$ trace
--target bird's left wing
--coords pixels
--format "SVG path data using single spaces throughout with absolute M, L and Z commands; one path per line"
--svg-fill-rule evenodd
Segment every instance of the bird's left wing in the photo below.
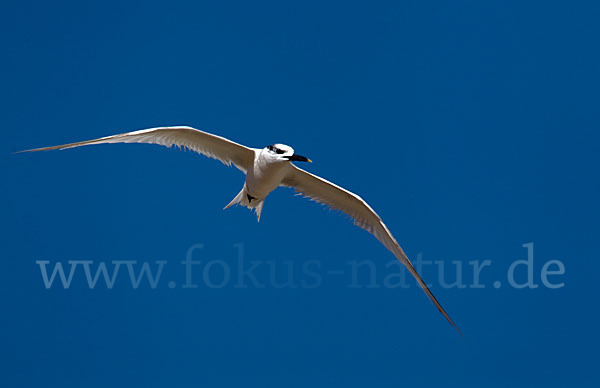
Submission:
M 282 181 L 283 186 L 292 187 L 301 194 L 315 201 L 341 211 L 351 216 L 355 224 L 373 234 L 409 271 L 416 279 L 420 286 L 435 305 L 453 327 L 460 333 L 458 328 L 429 289 L 385 224 L 377 214 L 361 197 L 330 182 L 295 166 L 291 164 L 291 168 Z
M 185 126 L 175 126 L 173 127 L 160 127 L 119 134 L 86 141 L 28 150 L 20 152 L 30 152 L 72 148 L 89 145 L 111 143 L 144 143 L 157 144 L 169 147 L 174 146 L 183 147 L 217 160 L 229 166 L 233 163 L 241 171 L 246 172 L 254 162 L 254 150 L 229 140 L 225 138 Z

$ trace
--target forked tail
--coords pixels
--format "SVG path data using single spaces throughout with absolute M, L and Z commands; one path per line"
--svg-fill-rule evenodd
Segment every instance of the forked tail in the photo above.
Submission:
M 245 184 L 242 189 L 226 207 L 225 205 L 224 210 L 234 205 L 239 204 L 246 207 L 250 209 L 254 209 L 257 215 L 258 222 L 260 220 L 261 214 L 264 202 L 264 199 L 260 200 L 249 195 L 246 189 Z

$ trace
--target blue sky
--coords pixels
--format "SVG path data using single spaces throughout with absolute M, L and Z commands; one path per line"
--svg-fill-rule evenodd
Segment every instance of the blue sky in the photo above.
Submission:
M 595 386 L 598 337 L 597 289 L 598 173 L 600 58 L 597 53 L 599 6 L 592 2 L 443 2 L 413 1 L 352 4 L 345 2 L 57 2 L 26 1 L 3 5 L 0 20 L 3 140 L 0 145 L 1 331 L 1 386 L 190 386 L 367 384 L 437 386 Z M 221 210 L 242 187 L 243 174 L 195 154 L 146 145 L 111 145 L 40 154 L 11 154 L 18 150 L 81 140 L 150 127 L 182 124 L 204 129 L 256 148 L 281 141 L 315 162 L 305 168 L 360 194 L 377 210 L 411 258 L 439 262 L 423 266 L 423 276 L 465 335 L 460 338 L 409 278 L 406 287 L 386 287 L 386 276 L 399 273 L 392 256 L 374 238 L 341 217 L 280 188 L 267 198 L 260 223 L 243 207 Z M 69 269 L 69 261 L 90 261 L 93 274 L 100 263 L 135 261 L 134 272 L 146 262 L 155 274 L 161 260 L 163 269 L 154 289 L 145 278 L 134 289 L 124 263 L 110 290 L 101 278 L 92 290 L 79 263 L 68 288 L 57 281 L 46 289 L 39 261 Z M 510 266 L 528 258 L 528 244 L 533 242 L 533 288 L 515 289 L 507 279 Z M 542 270 L 549 260 L 561 261 L 565 273 L 547 276 L 555 290 L 542 284 Z M 184 288 L 186 254 L 195 244 L 193 281 L 199 288 Z M 255 275 L 263 288 L 245 280 L 246 287 L 237 287 L 240 267 L 246 269 L 258 261 Z M 445 281 L 452 282 L 457 261 L 466 288 L 443 287 L 438 280 L 441 261 Z M 491 263 L 480 271 L 480 288 L 474 288 L 472 262 L 483 263 Z M 277 287 L 270 276 L 272 267 L 277 280 L 294 278 L 295 287 Z M 525 283 L 528 268 L 519 264 L 514 271 L 516 283 Z M 373 267 L 361 267 L 352 279 L 352 265 L 367 260 Z

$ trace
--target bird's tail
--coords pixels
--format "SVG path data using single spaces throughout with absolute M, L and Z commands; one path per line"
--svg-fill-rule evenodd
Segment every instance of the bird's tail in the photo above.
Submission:
M 246 207 L 250 209 L 254 209 L 257 215 L 258 222 L 260 219 L 264 203 L 264 199 L 261 200 L 259 199 L 251 197 L 247 192 L 245 184 L 242 189 L 226 207 L 225 205 L 224 210 L 234 205 L 239 204 Z
M 245 192 L 245 185 L 243 188 L 230 203 L 223 208 L 223 210 L 224 210 L 236 204 L 241 203 Z

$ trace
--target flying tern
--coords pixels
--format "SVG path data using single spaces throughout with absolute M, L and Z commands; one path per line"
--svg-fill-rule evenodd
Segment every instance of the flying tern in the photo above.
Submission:
M 337 185 L 297 167 L 291 162 L 312 162 L 308 158 L 297 154 L 292 147 L 282 144 L 274 144 L 261 149 L 247 147 L 219 136 L 186 126 L 152 128 L 114 135 L 86 141 L 28 150 L 20 152 L 30 152 L 72 148 L 89 145 L 111 143 L 144 143 L 157 144 L 169 147 L 175 146 L 186 148 L 211 158 L 216 159 L 229 166 L 233 165 L 247 175 L 242 189 L 224 209 L 239 204 L 255 211 L 259 222 L 266 197 L 279 186 L 294 188 L 298 193 L 315 201 L 348 214 L 353 219 L 354 224 L 366 230 L 377 238 L 409 270 L 426 294 L 452 326 L 460 333 L 458 328 L 429 289 L 401 247 L 376 212 L 359 196 Z

